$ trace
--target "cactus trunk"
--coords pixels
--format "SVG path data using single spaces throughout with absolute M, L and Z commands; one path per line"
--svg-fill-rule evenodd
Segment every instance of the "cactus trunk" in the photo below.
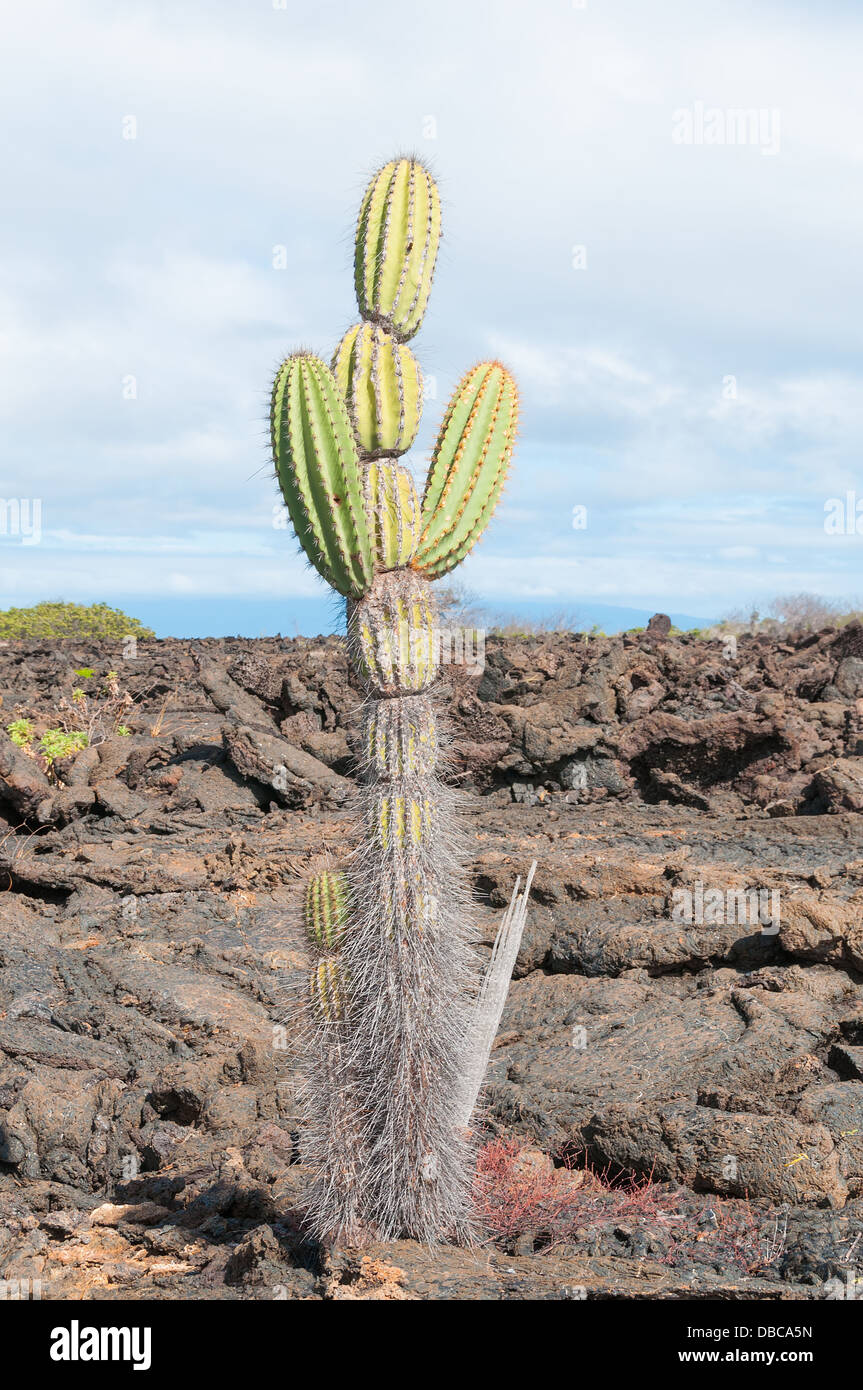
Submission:
M 432 698 L 419 690 L 389 696 L 372 684 L 363 713 L 364 768 L 358 796 L 364 834 L 349 870 L 353 906 L 351 926 L 342 954 L 350 981 L 349 1027 L 353 1041 L 352 1068 L 366 1116 L 366 1141 L 360 1183 L 367 1196 L 367 1218 L 381 1239 L 408 1235 L 425 1242 L 466 1235 L 469 1223 L 469 1151 L 459 1104 L 464 1075 L 471 989 L 476 966 L 469 940 L 469 909 L 461 878 L 461 853 L 454 797 L 437 774 L 438 742 Z M 374 621 L 381 608 L 374 588 L 351 614 L 351 626 Z M 415 681 L 421 687 L 431 661 L 418 661 Z
M 379 574 L 363 599 L 348 605 L 348 643 L 367 690 L 361 718 L 361 766 L 356 808 L 362 834 L 343 875 L 322 874 L 309 885 L 305 918 L 309 943 L 321 952 L 309 978 L 311 1021 L 305 1091 L 306 1158 L 317 1170 L 309 1204 L 316 1234 L 355 1242 L 371 1235 L 386 1240 L 409 1236 L 430 1244 L 446 1237 L 463 1241 L 470 1235 L 471 1152 L 464 1113 L 477 963 L 471 944 L 469 897 L 464 886 L 457 798 L 439 777 L 440 738 L 429 685 L 436 672 L 435 606 L 427 583 L 402 570 Z

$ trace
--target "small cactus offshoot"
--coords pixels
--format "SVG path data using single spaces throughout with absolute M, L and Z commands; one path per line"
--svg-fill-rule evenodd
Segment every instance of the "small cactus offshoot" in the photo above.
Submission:
M 311 880 L 307 886 L 305 908 L 305 926 L 310 943 L 325 951 L 337 950 L 341 945 L 348 914 L 349 887 L 344 872 L 322 872 Z
M 328 956 L 321 959 L 311 972 L 310 979 L 310 994 L 313 1008 L 320 1018 L 329 1023 L 339 1022 L 344 1014 L 345 1003 L 341 968 L 336 957 Z

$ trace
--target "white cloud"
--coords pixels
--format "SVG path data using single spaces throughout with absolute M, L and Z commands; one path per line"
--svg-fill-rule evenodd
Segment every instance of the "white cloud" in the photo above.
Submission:
M 282 354 L 301 341 L 326 354 L 352 318 L 351 227 L 366 171 L 395 148 L 414 146 L 433 159 L 444 192 L 445 238 L 431 310 L 414 350 L 439 383 L 414 458 L 429 447 L 448 392 L 472 357 L 499 353 L 511 363 L 524 390 L 523 426 L 512 483 L 473 569 L 497 594 L 591 591 L 628 602 L 650 584 L 670 598 L 748 594 L 768 566 L 796 589 L 853 589 L 860 550 L 823 542 L 823 499 L 863 485 L 858 221 L 862 212 L 859 57 L 863 18 L 829 2 L 818 9 L 741 0 L 701 8 L 673 0 L 657 10 L 634 0 L 576 10 L 564 0 L 499 0 L 494 10 L 443 0 L 428 14 L 387 1 L 279 9 L 224 0 L 142 1 L 130 9 L 95 0 L 73 7 L 50 0 L 11 10 L 4 24 L 6 123 L 22 133 L 10 148 L 4 182 L 9 205 L 0 270 L 0 404 L 6 444 L 1 492 L 44 498 L 46 541 L 17 573 L 32 596 L 100 578 L 105 591 L 255 593 L 312 583 L 291 549 L 266 531 L 275 494 L 266 451 L 268 379 Z M 680 148 L 671 139 L 672 111 L 693 103 L 781 110 L 782 153 L 768 160 L 753 148 Z M 589 504 L 590 527 L 571 554 L 573 504 Z M 288 270 L 272 269 L 273 245 L 287 247 Z M 122 140 L 121 120 L 134 114 L 138 139 Z M 587 246 L 587 268 L 573 269 L 572 245 Z M 423 140 L 425 115 L 435 116 L 437 139 Z M 726 377 L 736 378 L 736 399 L 722 397 Z M 137 396 L 124 400 L 123 381 L 132 375 Z

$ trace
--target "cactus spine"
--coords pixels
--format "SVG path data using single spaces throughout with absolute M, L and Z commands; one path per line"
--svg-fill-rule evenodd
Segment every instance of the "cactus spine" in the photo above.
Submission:
M 415 439 L 423 399 L 420 370 L 405 342 L 418 330 L 427 304 L 440 236 L 440 201 L 434 179 L 419 160 L 404 158 L 388 162 L 370 181 L 361 205 L 356 237 L 355 284 L 362 322 L 346 332 L 329 368 L 308 353 L 287 358 L 273 388 L 272 435 L 277 475 L 299 539 L 318 571 L 347 599 L 348 648 L 365 690 L 358 813 L 363 839 L 342 873 L 319 874 L 306 893 L 306 929 L 313 957 L 308 990 L 306 1104 L 307 1152 L 317 1171 L 310 1198 L 310 1223 L 319 1237 L 465 1239 L 470 1229 L 471 1151 L 466 1127 L 477 1087 L 475 999 L 480 992 L 453 797 L 438 773 L 439 741 L 431 694 L 439 659 L 434 598 L 429 581 L 448 572 L 466 556 L 485 528 L 499 499 L 513 450 L 518 396 L 512 377 L 500 363 L 481 363 L 466 374 L 446 410 L 421 507 L 409 472 L 396 461 Z

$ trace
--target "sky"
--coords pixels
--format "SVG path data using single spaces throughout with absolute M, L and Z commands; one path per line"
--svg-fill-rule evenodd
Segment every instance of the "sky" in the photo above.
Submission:
M 487 534 L 458 576 L 495 610 L 662 611 L 708 620 L 802 590 L 851 603 L 863 596 L 863 509 L 860 250 L 863 227 L 863 7 L 837 0 L 653 0 L 470 0 L 364 0 L 135 0 L 40 4 L 6 8 L 0 71 L 0 118 L 5 135 L 0 258 L 0 608 L 51 599 L 118 603 L 166 634 L 318 630 L 334 609 L 283 525 L 267 444 L 268 389 L 279 361 L 299 345 L 328 357 L 357 314 L 351 270 L 355 214 L 369 174 L 395 153 L 414 152 L 431 164 L 443 197 L 443 242 L 427 316 L 412 344 L 431 395 L 409 463 L 420 483 L 449 394 L 471 362 L 497 356 L 517 375 L 522 401 L 520 436 L 507 491 Z M 824 530 L 841 501 L 839 535 Z

